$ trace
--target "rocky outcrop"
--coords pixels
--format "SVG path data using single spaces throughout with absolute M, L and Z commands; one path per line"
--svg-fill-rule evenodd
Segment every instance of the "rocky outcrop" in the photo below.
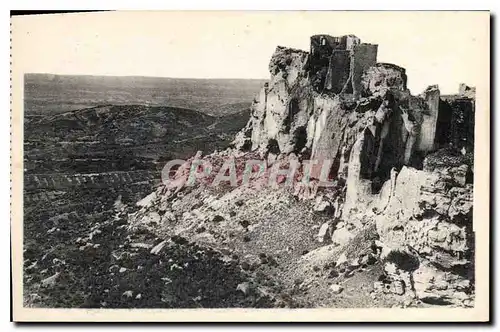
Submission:
M 377 229 L 383 243 L 392 249 L 403 250 L 409 246 L 420 258 L 424 259 L 435 265 L 451 269 L 458 268 L 462 269 L 469 264 L 471 251 L 472 227 L 472 185 L 457 182 L 454 174 L 447 174 L 436 172 L 429 172 L 403 167 L 397 176 L 394 188 L 391 192 L 387 204 L 375 218 L 377 222 Z
M 425 101 L 427 105 L 428 114 L 423 119 L 421 127 L 421 132 L 419 144 L 419 150 L 424 151 L 433 151 L 435 148 L 435 143 L 437 123 L 439 112 L 440 93 L 439 89 L 437 85 L 430 86 L 422 93 L 422 97 Z
M 378 95 L 382 96 L 389 90 L 407 91 L 407 78 L 404 67 L 402 68 L 393 64 L 385 63 L 378 63 L 367 69 L 362 78 L 362 82 L 363 94 L 367 96 L 372 95 Z
M 158 188 L 156 196 L 131 217 L 132 224 L 152 224 L 177 221 L 174 232 L 186 232 L 200 228 L 200 222 L 222 225 L 234 223 L 234 215 L 245 214 L 242 232 L 260 221 L 248 222 L 262 213 L 259 203 L 242 205 L 238 202 L 253 199 L 259 191 L 261 204 L 269 203 L 273 211 L 279 211 L 277 197 L 286 198 L 286 212 L 294 211 L 294 218 L 309 212 L 317 226 L 312 236 L 317 243 L 326 244 L 340 252 L 358 252 L 359 245 L 372 247 L 367 261 L 383 261 L 385 274 L 374 287 L 374 291 L 417 299 L 430 304 L 472 305 L 474 292 L 474 235 L 472 226 L 473 136 L 474 99 L 472 89 L 463 87 L 458 96 L 440 96 L 439 86 L 433 85 L 416 97 L 409 92 L 405 69 L 393 64 L 376 63 L 377 45 L 365 44 L 353 35 L 339 37 L 319 35 L 311 37 L 311 52 L 277 46 L 270 62 L 270 81 L 264 85 L 252 104 L 250 121 L 236 136 L 232 149 L 192 159 L 177 171 L 175 177 L 181 177 L 195 159 L 207 160 L 218 169 L 224 159 L 233 158 L 237 169 L 243 169 L 245 160 L 264 157 L 269 166 L 279 162 L 304 161 L 329 162 L 328 174 L 334 185 L 325 189 L 320 186 L 320 172 L 313 170 L 308 183 L 296 183 L 290 188 L 268 188 L 263 185 L 268 174 L 235 189 L 224 187 L 222 205 L 215 207 L 211 199 L 201 200 L 209 191 L 201 185 L 195 190 L 186 188 L 182 181 L 174 188 Z M 338 270 L 349 276 L 368 265 L 360 257 L 348 257 L 349 264 L 336 262 Z M 197 192 L 195 207 L 187 208 L 183 204 L 194 201 L 182 198 L 190 192 Z M 304 176 L 300 168 L 294 179 L 299 180 Z M 361 235 L 370 233 L 369 241 Z M 172 209 L 172 213 L 159 212 Z
M 382 182 L 387 179 L 391 168 L 421 163 L 425 154 L 435 149 L 440 98 L 438 86 L 431 86 L 420 96 L 412 96 L 406 86 L 407 77 L 404 69 L 396 65 L 376 62 L 376 44 L 369 56 L 359 50 L 363 47 L 368 48 L 369 44 L 361 44 L 356 36 L 332 37 L 321 35 L 311 37 L 311 53 L 279 46 L 273 55 L 269 66 L 271 75 L 270 82 L 263 87 L 252 105 L 252 116 L 245 129 L 238 134 L 234 144 L 239 149 L 256 150 L 278 154 L 299 153 L 318 160 L 332 160 L 332 176 L 346 177 L 345 171 L 353 145 L 365 128 L 372 130 L 376 150 L 373 157 L 372 174 Z M 337 60 L 337 53 L 346 55 L 346 61 Z M 332 88 L 342 84 L 344 88 Z M 346 84 L 352 87 L 345 88 Z
M 300 158 L 333 161 L 330 174 L 345 181 L 345 189 L 337 200 L 337 222 L 333 225 L 332 240 L 334 244 L 345 245 L 367 224 L 374 221 L 387 255 L 391 279 L 407 286 L 396 288 L 411 291 L 417 297 L 432 303 L 470 304 L 473 284 L 472 182 L 473 178 L 474 124 L 474 103 L 475 89 L 461 84 L 458 95 L 441 97 L 438 85 L 429 86 L 420 96 L 413 96 L 408 89 L 405 69 L 392 64 L 376 63 L 377 45 L 362 44 L 356 36 L 334 37 L 320 35 L 311 37 L 311 53 L 279 47 L 271 59 L 271 82 L 262 89 L 252 108 L 252 119 L 240 136 L 250 132 L 245 145 L 251 149 L 267 153 L 274 147 L 273 153 L 298 153 Z M 415 263 L 406 265 L 398 261 L 401 257 Z
M 472 99 L 475 99 L 476 89 L 475 87 L 470 87 L 463 83 L 460 83 L 459 87 L 459 91 L 458 93 L 460 96 Z
M 382 186 L 379 192 L 374 191 L 374 180 L 370 172 L 373 168 L 374 137 L 367 127 L 358 138 L 352 149 L 348 170 L 347 187 L 343 215 L 345 223 L 333 233 L 332 239 L 340 244 L 339 237 L 348 240 L 369 221 L 375 220 L 380 240 L 384 245 L 389 266 L 388 274 L 392 281 L 398 283 L 398 292 L 412 292 L 418 298 L 427 303 L 440 304 L 471 305 L 472 299 L 474 275 L 474 234 L 472 228 L 473 189 L 472 184 L 472 160 L 454 147 L 428 154 L 423 160 L 421 170 L 406 165 L 400 169 L 396 166 L 392 168 L 390 178 Z M 409 267 L 403 262 L 414 261 Z

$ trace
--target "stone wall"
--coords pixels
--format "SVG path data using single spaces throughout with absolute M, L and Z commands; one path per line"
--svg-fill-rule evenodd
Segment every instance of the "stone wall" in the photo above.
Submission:
M 361 79 L 364 72 L 369 68 L 373 66 L 377 63 L 377 59 L 378 45 L 372 44 L 367 44 L 363 43 L 355 46 L 352 51 L 351 76 L 352 74 L 352 88 L 353 94 L 358 98 L 361 94 L 362 88 L 361 83 Z
M 335 49 L 345 50 L 346 48 L 347 38 L 328 36 L 330 35 L 315 35 L 310 37 L 310 53 L 313 57 L 321 54 L 322 53 L 326 53 L 330 54 Z
M 440 91 L 437 85 L 433 85 L 428 87 L 424 92 L 422 96 L 425 100 L 428 108 L 423 117 L 423 121 L 421 127 L 421 133 L 418 147 L 419 151 L 430 152 L 434 150 L 435 146 L 435 142 L 437 123 L 439 112 Z
M 346 85 L 350 78 L 351 56 L 350 51 L 344 50 L 334 50 L 330 58 L 328 69 L 326 76 L 324 87 L 325 90 L 330 91 L 336 94 L 340 93 L 345 89 Z
M 361 42 L 360 38 L 359 38 L 354 35 L 347 35 L 342 37 L 342 39 L 346 41 L 342 42 L 345 44 L 345 49 L 348 50 L 352 50 L 356 47 L 355 46 L 360 44 Z
M 361 43 L 360 39 L 353 35 L 348 35 L 340 37 L 334 37 L 323 35 L 311 36 L 311 43 L 310 64 L 309 69 L 310 75 L 313 79 L 313 85 L 316 90 L 321 92 L 326 91 L 336 94 L 343 93 L 353 93 L 358 97 L 361 92 L 361 78 L 364 71 L 376 64 L 377 57 L 378 45 Z

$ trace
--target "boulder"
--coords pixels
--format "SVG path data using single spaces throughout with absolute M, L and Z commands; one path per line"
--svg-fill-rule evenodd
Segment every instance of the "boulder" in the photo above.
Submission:
M 330 225 L 326 222 L 322 224 L 319 230 L 317 237 L 318 237 L 318 241 L 321 243 L 325 241 Z
M 343 291 L 343 287 L 337 284 L 333 284 L 329 286 L 330 290 L 333 294 L 339 294 Z

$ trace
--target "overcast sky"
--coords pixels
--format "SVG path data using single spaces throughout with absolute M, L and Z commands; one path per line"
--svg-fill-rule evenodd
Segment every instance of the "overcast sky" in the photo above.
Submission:
M 408 84 L 413 93 L 419 93 L 429 84 L 439 84 L 442 93 L 455 93 L 461 81 L 473 86 L 482 78 L 478 73 L 477 67 L 489 51 L 489 12 L 189 12 L 109 12 L 104 13 L 50 15 L 15 17 L 12 22 L 13 60 L 25 74 L 30 72 L 66 74 L 109 75 L 130 75 L 199 78 L 269 78 L 268 65 L 269 59 L 277 45 L 281 45 L 308 50 L 310 35 L 323 33 L 333 35 L 355 34 L 365 42 L 379 44 L 378 61 L 394 63 L 407 69 Z

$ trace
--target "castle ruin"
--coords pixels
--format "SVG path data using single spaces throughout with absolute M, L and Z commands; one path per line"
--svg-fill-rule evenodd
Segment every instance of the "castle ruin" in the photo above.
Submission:
M 355 175 L 348 165 L 356 165 L 358 149 L 363 149 L 360 168 L 363 179 L 382 183 L 388 179 L 392 168 L 399 169 L 405 165 L 421 169 L 426 156 L 442 148 L 453 148 L 468 156 L 473 155 L 474 103 L 474 89 L 461 84 L 458 95 L 442 96 L 437 85 L 431 85 L 419 95 L 412 95 L 407 86 L 406 70 L 394 64 L 377 62 L 378 45 L 365 43 L 353 34 L 337 37 L 322 34 L 310 37 L 310 52 L 278 46 L 270 61 L 271 80 L 262 88 L 252 106 L 252 115 L 247 125 L 240 133 L 235 141 L 236 147 L 278 154 L 294 153 L 317 160 L 329 160 L 333 162 L 331 170 L 332 176 L 346 179 Z M 363 140 L 363 144 L 355 144 L 357 140 Z
M 341 93 L 352 94 L 357 97 L 361 94 L 361 82 L 362 74 L 370 67 L 377 63 L 377 57 L 378 45 L 373 44 L 361 43 L 360 39 L 353 35 L 348 35 L 340 37 L 334 37 L 327 35 L 315 35 L 310 38 L 310 64 L 309 73 L 314 78 L 312 82 L 314 88 L 319 91 L 323 91 L 332 92 L 336 94 Z

